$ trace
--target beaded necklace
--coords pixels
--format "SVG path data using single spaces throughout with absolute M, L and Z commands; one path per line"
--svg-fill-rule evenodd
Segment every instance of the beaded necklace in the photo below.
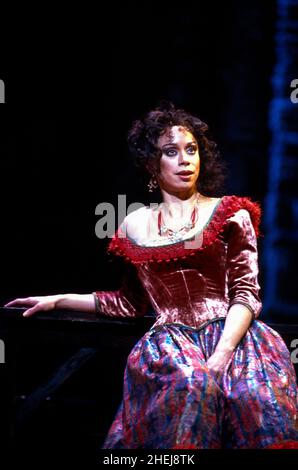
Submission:
M 193 209 L 191 214 L 190 221 L 180 228 L 181 229 L 175 230 L 171 229 L 166 226 L 163 220 L 161 209 L 159 210 L 158 217 L 158 231 L 159 235 L 169 238 L 172 242 L 176 242 L 182 240 L 184 235 L 192 229 L 193 229 L 198 219 L 198 209 L 196 204 Z M 196 203 L 198 202 L 199 194 L 196 199 Z

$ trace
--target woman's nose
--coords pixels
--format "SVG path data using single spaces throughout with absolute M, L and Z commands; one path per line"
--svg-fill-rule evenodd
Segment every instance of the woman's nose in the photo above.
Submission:
M 184 165 L 188 165 L 189 163 L 189 156 L 186 151 L 181 151 L 179 154 L 179 164 Z

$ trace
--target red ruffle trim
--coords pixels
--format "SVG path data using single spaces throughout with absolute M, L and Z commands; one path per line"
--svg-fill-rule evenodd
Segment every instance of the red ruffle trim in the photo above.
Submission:
M 254 202 L 249 198 L 232 195 L 223 197 L 216 208 L 211 220 L 205 228 L 202 246 L 198 248 L 185 248 L 185 239 L 180 242 L 161 246 L 156 246 L 148 247 L 138 245 L 127 237 L 119 237 L 117 231 L 108 246 L 108 252 L 124 257 L 126 260 L 136 264 L 177 261 L 177 259 L 185 259 L 191 256 L 195 256 L 197 252 L 202 250 L 213 243 L 219 240 L 219 236 L 224 230 L 229 218 L 235 214 L 239 209 L 245 209 L 249 212 L 256 235 L 260 237 L 261 208 L 259 202 Z
M 264 449 L 298 449 L 298 441 L 285 441 L 276 444 L 270 445 L 272 446 L 268 446 Z

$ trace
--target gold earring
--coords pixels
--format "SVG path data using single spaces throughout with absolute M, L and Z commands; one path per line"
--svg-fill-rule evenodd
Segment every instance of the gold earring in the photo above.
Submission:
M 158 186 L 157 180 L 156 179 L 154 175 L 152 175 L 149 182 L 147 186 L 148 186 L 148 190 L 149 192 L 153 192 Z

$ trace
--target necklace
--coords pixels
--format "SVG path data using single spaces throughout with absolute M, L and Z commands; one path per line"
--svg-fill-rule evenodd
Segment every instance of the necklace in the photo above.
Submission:
M 188 222 L 179 229 L 178 230 L 174 230 L 167 227 L 166 226 L 163 220 L 161 209 L 159 210 L 158 217 L 158 232 L 160 236 L 165 236 L 173 242 L 177 242 L 182 240 L 184 235 L 189 231 L 194 228 L 198 218 L 198 211 L 196 203 L 197 203 L 199 199 L 199 195 L 197 195 L 194 207 L 191 214 L 190 221 Z

